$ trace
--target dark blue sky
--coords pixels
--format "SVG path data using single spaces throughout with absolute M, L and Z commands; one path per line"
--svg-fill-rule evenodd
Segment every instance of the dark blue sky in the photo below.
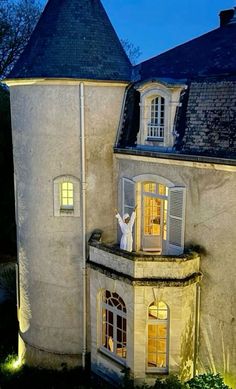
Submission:
M 236 0 L 139 0 L 101 0 L 115 29 L 120 38 L 127 39 L 135 45 L 140 47 L 142 54 L 138 61 L 143 60 L 160 53 L 196 37 L 202 34 L 218 27 L 219 23 L 219 12 L 224 9 L 233 8 L 236 4 Z M 45 0 L 41 1 L 45 4 Z

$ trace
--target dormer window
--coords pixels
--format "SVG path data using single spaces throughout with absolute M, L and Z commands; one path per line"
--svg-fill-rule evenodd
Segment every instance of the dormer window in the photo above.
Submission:
M 149 81 L 138 87 L 140 94 L 140 126 L 136 144 L 158 147 L 173 147 L 175 139 L 174 138 L 174 127 L 176 112 L 176 110 L 179 105 L 180 94 L 185 85 L 175 84 L 168 84 L 155 81 Z
M 150 109 L 150 120 L 147 121 L 147 140 L 157 140 L 162 141 L 164 140 L 165 112 L 165 101 L 164 97 L 161 96 L 157 96 L 151 100 Z

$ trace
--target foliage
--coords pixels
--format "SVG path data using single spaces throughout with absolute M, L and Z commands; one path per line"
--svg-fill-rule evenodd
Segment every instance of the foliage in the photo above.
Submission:
M 0 78 L 4 78 L 9 72 L 19 57 L 25 46 L 33 30 L 40 15 L 40 3 L 36 0 L 1 0 L 0 9 Z
M 4 264 L 0 265 L 0 286 L 4 291 L 8 300 L 15 302 L 16 300 L 16 275 L 15 266 L 11 264 Z
M 142 53 L 139 46 L 136 46 L 131 42 L 127 39 L 121 39 L 121 43 L 127 55 L 130 60 L 131 64 L 134 65 L 136 64 L 138 59 Z
M 18 326 L 16 312 L 16 303 L 13 301 L 6 301 L 0 305 L 0 361 L 5 359 L 8 354 L 17 353 L 17 342 Z M 1 383 L 1 378 L 0 381 Z
M 224 385 L 223 378 L 219 375 L 221 374 L 206 373 L 208 374 L 203 374 L 195 377 L 189 381 L 187 383 L 187 389 L 230 389 L 225 383 Z
M 171 375 L 166 378 L 158 378 L 155 383 L 153 387 L 153 389 L 182 389 L 185 387 L 184 384 L 181 383 L 177 376 Z
M 1 178 L 3 186 L 0 196 L 0 250 L 1 254 L 15 254 L 16 250 L 16 239 L 15 224 L 14 201 L 13 167 L 12 148 L 11 128 L 10 111 L 10 103 L 9 92 L 0 84 L 0 160 L 0 164 Z

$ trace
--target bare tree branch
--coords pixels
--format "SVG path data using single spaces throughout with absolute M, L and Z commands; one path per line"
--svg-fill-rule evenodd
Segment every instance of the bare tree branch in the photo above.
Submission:
M 28 41 L 31 34 L 38 20 L 41 11 L 41 7 L 38 0 L 1 0 L 0 9 L 0 78 L 6 77 L 18 59 Z

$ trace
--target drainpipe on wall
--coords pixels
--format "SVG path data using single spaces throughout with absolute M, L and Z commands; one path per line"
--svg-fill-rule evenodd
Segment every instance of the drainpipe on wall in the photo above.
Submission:
M 197 376 L 196 375 L 196 366 L 199 348 L 199 340 L 200 322 L 200 294 L 201 292 L 199 283 L 197 283 L 196 288 L 196 303 L 195 322 L 195 334 L 194 351 L 193 370 L 193 377 Z
M 84 117 L 84 84 L 80 83 L 79 93 L 80 103 L 80 128 L 81 150 L 81 172 L 82 194 L 82 260 L 83 294 L 83 333 L 82 356 L 82 366 L 85 370 L 86 363 L 87 341 L 87 316 L 86 283 L 87 274 L 86 263 L 86 183 L 85 160 L 85 127 L 84 122 L 85 124 Z

